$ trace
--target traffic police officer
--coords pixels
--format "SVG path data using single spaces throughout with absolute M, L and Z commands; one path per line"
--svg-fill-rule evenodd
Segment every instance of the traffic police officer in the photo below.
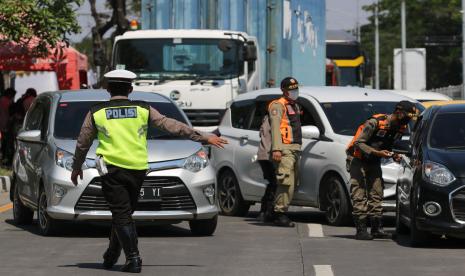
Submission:
M 394 142 L 401 139 L 407 128 L 408 123 L 412 117 L 416 116 L 416 109 L 414 104 L 408 101 L 402 101 L 397 104 L 393 113 L 389 115 L 383 114 L 374 115 L 359 127 L 353 139 L 347 148 L 348 162 L 348 166 L 350 173 L 351 195 L 353 206 L 353 215 L 356 228 L 356 234 L 355 238 L 359 240 L 370 240 L 374 238 L 391 238 L 391 235 L 383 231 L 382 224 L 382 217 L 383 185 L 381 165 L 381 158 L 394 158 L 395 161 L 400 161 L 400 156 L 391 152 Z M 366 226 L 368 217 L 370 217 L 371 227 L 371 234 L 368 233 Z
M 275 163 L 276 169 L 277 186 L 274 206 L 275 218 L 274 223 L 279 226 L 293 227 L 294 223 L 284 214 L 288 209 L 293 197 L 295 185 L 299 176 L 298 173 L 298 166 L 300 155 L 302 141 L 302 137 L 300 115 L 301 113 L 300 108 L 296 101 L 299 95 L 299 86 L 297 80 L 291 77 L 287 77 L 282 80 L 280 87 L 283 93 L 282 97 L 270 103 L 268 111 L 270 117 L 271 133 L 271 145 L 272 159 Z
M 142 261 L 139 254 L 136 230 L 132 215 L 136 207 L 141 187 L 148 168 L 147 139 L 147 129 L 150 124 L 174 135 L 183 136 L 195 141 L 206 142 L 221 148 L 227 141 L 214 135 L 208 135 L 200 133 L 180 122 L 164 116 L 145 102 L 128 100 L 128 96 L 132 91 L 131 81 L 137 77 L 134 73 L 124 70 L 115 70 L 105 74 L 108 84 L 107 90 L 111 95 L 110 101 L 100 103 L 92 107 L 83 124 L 77 141 L 71 178 L 72 182 L 77 185 L 78 175 L 82 180 L 82 172 L 81 168 L 94 139 L 98 138 L 99 144 L 96 151 L 97 157 L 97 166 L 102 177 L 102 189 L 104 196 L 108 203 L 112 214 L 112 225 L 109 246 L 104 255 L 104 267 L 109 269 L 117 262 L 122 248 L 126 256 L 126 262 L 121 271 L 137 273 L 141 271 Z

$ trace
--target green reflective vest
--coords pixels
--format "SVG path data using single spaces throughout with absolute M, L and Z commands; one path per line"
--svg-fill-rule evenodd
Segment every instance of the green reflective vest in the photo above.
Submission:
M 98 132 L 98 136 L 99 144 L 95 154 L 103 156 L 105 163 L 127 169 L 138 170 L 143 170 L 148 169 L 147 138 L 147 131 L 148 127 L 150 106 L 145 102 L 122 99 L 123 100 L 113 100 L 93 106 L 91 110 L 93 119 Z

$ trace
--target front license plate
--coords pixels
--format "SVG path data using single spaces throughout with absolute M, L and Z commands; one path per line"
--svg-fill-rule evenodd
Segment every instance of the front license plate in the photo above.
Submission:
M 162 199 L 162 188 L 160 187 L 143 187 L 142 189 L 141 187 L 139 198 L 140 201 L 161 201 Z

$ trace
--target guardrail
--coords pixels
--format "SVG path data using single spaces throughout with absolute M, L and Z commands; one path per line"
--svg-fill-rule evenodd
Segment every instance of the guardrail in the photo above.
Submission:
M 451 86 L 429 90 L 427 91 L 439 93 L 450 97 L 454 99 L 455 100 L 460 100 L 462 99 L 462 95 L 463 85 L 459 85 L 455 86 Z

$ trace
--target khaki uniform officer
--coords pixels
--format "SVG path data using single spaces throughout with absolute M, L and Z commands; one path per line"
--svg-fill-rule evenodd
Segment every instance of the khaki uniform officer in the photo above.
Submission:
M 274 223 L 279 226 L 292 227 L 295 225 L 285 214 L 288 209 L 293 197 L 295 185 L 299 177 L 298 170 L 302 140 L 301 124 L 300 117 L 301 112 L 299 106 L 296 102 L 299 94 L 299 86 L 297 80 L 291 77 L 286 77 L 281 83 L 282 97 L 270 103 L 268 111 L 270 117 L 272 144 L 271 142 L 272 159 L 275 163 L 276 170 L 277 186 L 274 209 L 275 215 Z

